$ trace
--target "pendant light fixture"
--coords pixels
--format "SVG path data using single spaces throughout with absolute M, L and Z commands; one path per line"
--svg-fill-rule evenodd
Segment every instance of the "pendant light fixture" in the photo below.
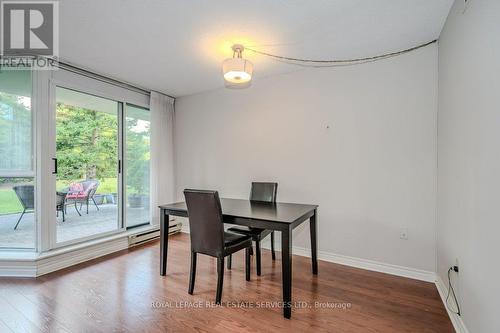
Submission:
M 233 54 L 233 58 L 229 58 L 224 61 L 222 66 L 224 79 L 226 87 L 236 89 L 249 87 L 251 84 L 252 75 L 253 71 L 253 64 L 249 61 L 242 58 L 242 53 L 244 49 L 243 45 L 236 44 L 232 46 Z

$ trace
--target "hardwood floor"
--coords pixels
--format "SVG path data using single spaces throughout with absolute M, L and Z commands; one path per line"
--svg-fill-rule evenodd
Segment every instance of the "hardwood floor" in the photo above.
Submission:
M 113 332 L 181 332 L 186 331 L 209 332 L 274 332 L 278 331 L 355 332 L 453 332 L 453 328 L 434 284 L 319 261 L 319 277 L 312 276 L 309 259 L 293 256 L 293 299 L 298 307 L 294 308 L 291 320 L 284 319 L 278 304 L 281 299 L 281 269 L 279 251 L 276 262 L 272 263 L 270 251 L 263 250 L 262 276 L 258 278 L 253 267 L 250 283 L 245 281 L 243 254 L 234 255 L 231 271 L 226 270 L 222 297 L 223 307 L 206 307 L 215 300 L 216 277 L 216 260 L 206 256 L 198 255 L 198 273 L 193 297 L 187 293 L 189 277 L 189 235 L 179 234 L 170 237 L 167 277 L 159 276 L 159 243 L 155 242 L 46 275 L 36 279 L 0 278 L 0 332 Z M 315 302 L 320 302 L 322 307 L 314 308 Z

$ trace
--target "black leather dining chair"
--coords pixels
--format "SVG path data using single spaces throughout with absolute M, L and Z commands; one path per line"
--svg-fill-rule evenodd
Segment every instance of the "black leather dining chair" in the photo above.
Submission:
M 255 243 L 256 251 L 256 257 L 257 275 L 261 276 L 261 248 L 260 243 L 267 235 L 271 234 L 271 244 L 272 260 L 276 259 L 274 247 L 274 231 L 265 229 L 237 227 L 230 227 L 228 231 L 250 236 Z M 250 197 L 250 201 L 260 202 L 275 203 L 276 201 L 278 183 L 270 182 L 252 182 Z M 232 261 L 232 257 L 228 256 L 228 269 L 231 269 Z
M 184 194 L 187 207 L 190 230 L 191 246 L 191 265 L 189 286 L 188 293 L 193 294 L 195 282 L 197 255 L 198 253 L 208 255 L 217 258 L 217 273 L 218 275 L 216 297 L 216 304 L 220 304 L 221 300 L 224 271 L 224 258 L 240 250 L 245 249 L 246 265 L 245 264 L 246 280 L 250 281 L 250 250 L 252 246 L 252 241 L 250 236 L 228 232 L 224 232 L 223 218 L 219 196 L 217 191 L 210 191 L 186 189 Z

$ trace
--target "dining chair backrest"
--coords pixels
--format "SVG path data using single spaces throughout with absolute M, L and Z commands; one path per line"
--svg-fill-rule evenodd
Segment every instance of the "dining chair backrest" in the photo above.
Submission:
M 224 253 L 224 232 L 222 211 L 219 196 L 217 191 L 185 189 L 184 192 L 185 200 L 187 207 L 189 219 L 191 246 L 192 251 L 218 257 Z
M 13 189 L 25 210 L 32 209 L 34 209 L 34 186 L 32 185 L 21 185 L 17 186 L 14 186 Z
M 278 183 L 272 182 L 252 182 L 250 197 L 250 201 L 269 202 L 276 202 L 277 192 Z

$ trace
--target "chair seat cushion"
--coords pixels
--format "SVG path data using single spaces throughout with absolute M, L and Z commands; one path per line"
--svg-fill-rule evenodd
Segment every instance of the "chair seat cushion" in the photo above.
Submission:
M 230 232 L 251 236 L 253 240 L 258 240 L 262 239 L 268 235 L 273 231 L 271 230 L 255 228 L 234 227 L 232 227 L 227 230 Z
M 237 234 L 229 232 L 224 232 L 224 256 L 234 253 L 242 249 L 247 248 L 252 246 L 252 241 L 251 236 L 247 235 Z
M 83 199 L 87 197 L 86 193 L 70 193 L 65 197 L 68 199 Z
M 224 240 L 225 246 L 230 246 L 244 241 L 250 239 L 250 236 L 248 235 L 236 234 L 237 233 L 228 232 L 224 232 Z

